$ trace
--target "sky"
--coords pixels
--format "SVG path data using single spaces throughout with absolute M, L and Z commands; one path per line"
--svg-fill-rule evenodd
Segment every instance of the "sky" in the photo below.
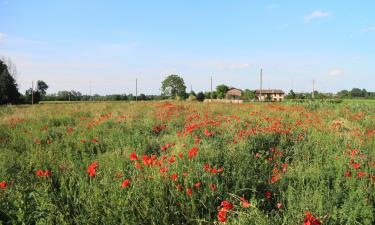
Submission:
M 60 90 L 76 90 L 89 95 L 90 85 L 93 94 L 123 94 L 135 93 L 135 80 L 138 79 L 138 93 L 153 94 L 160 94 L 161 81 L 170 74 L 176 74 L 183 77 L 188 91 L 192 88 L 195 92 L 210 90 L 210 77 L 213 76 L 213 87 L 222 84 L 243 89 L 259 89 L 260 68 L 263 68 L 263 88 L 281 89 L 287 92 L 293 87 L 296 92 L 309 92 L 312 88 L 312 80 L 316 80 L 316 90 L 324 92 L 334 92 L 355 87 L 365 88 L 369 91 L 375 91 L 375 0 L 352 1 L 348 0 L 275 0 L 271 1 L 211 0 L 135 1 L 63 0 L 0 0 L 0 56 L 9 58 L 17 68 L 17 81 L 22 92 L 31 87 L 32 80 L 44 80 L 49 86 L 47 93 L 54 93 Z

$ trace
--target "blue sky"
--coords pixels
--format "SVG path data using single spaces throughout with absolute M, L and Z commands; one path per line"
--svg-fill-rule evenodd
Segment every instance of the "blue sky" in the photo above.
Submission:
M 17 79 L 22 92 L 31 86 L 31 80 L 45 80 L 50 87 L 49 94 L 61 90 L 78 90 L 85 94 L 89 92 L 90 84 L 94 93 L 104 94 L 117 93 L 135 93 L 135 79 L 138 78 L 139 92 L 150 94 L 159 94 L 162 79 L 169 74 L 180 74 L 184 79 L 188 90 L 202 91 L 209 90 L 211 74 L 215 86 L 223 83 L 240 88 L 256 89 L 259 85 L 259 73 L 261 66 L 264 71 L 264 87 L 290 90 L 293 82 L 295 91 L 310 91 L 313 78 L 317 83 L 318 91 L 331 92 L 359 87 L 375 92 L 375 0 L 352 1 L 330 0 L 218 1 L 201 0 L 179 1 L 96 1 L 70 0 L 58 1 L 0 0 L 0 56 L 9 57 L 17 67 L 18 73 Z

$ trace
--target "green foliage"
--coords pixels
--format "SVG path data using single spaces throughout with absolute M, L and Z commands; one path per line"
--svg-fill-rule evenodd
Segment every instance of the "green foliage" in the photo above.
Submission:
M 197 100 L 200 101 L 204 101 L 205 97 L 206 96 L 202 93 L 204 92 L 199 92 L 196 97 Z
M 221 99 L 225 98 L 227 92 L 229 88 L 226 85 L 222 84 L 223 85 L 218 85 L 216 88 L 216 92 L 217 98 Z
M 19 101 L 20 96 L 16 82 L 14 78 L 10 73 L 8 69 L 8 66 L 1 59 L 0 62 L 0 105 L 5 104 L 14 103 L 18 103 Z
M 183 78 L 177 75 L 170 75 L 162 81 L 162 85 L 161 90 L 163 95 L 168 96 L 172 98 L 176 98 L 178 96 L 181 98 L 185 98 L 186 91 L 186 87 Z
M 274 104 L 207 104 L 176 102 L 130 102 L 126 103 L 64 104 L 29 106 L 0 106 L 0 182 L 7 181 L 7 186 L 0 189 L 0 223 L 7 224 L 218 224 L 218 213 L 222 200 L 228 200 L 234 207 L 227 212 L 227 224 L 304 224 L 305 212 L 309 212 L 323 224 L 375 224 L 374 207 L 375 196 L 373 180 L 374 173 L 375 143 L 374 126 L 375 104 L 371 102 L 354 101 L 337 104 L 317 100 L 300 103 L 289 102 Z M 151 165 L 144 165 L 142 155 L 155 155 L 156 159 Z M 88 167 L 92 162 L 98 162 L 95 176 L 89 178 Z M 50 170 L 51 177 L 39 177 L 35 174 L 39 170 Z M 189 150 L 198 147 L 197 155 L 189 158 Z M 133 151 L 138 155 L 139 160 L 131 161 L 129 157 Z M 126 179 L 130 180 L 129 186 L 122 188 L 122 182 Z M 244 207 L 241 196 L 250 203 L 250 207 Z M 179 174 L 175 181 L 171 179 L 171 174 Z M 136 162 L 143 166 L 140 170 L 135 167 Z M 192 188 L 192 195 L 187 194 L 188 188 Z M 213 171 L 223 167 L 223 172 Z M 194 185 L 200 183 L 199 189 Z

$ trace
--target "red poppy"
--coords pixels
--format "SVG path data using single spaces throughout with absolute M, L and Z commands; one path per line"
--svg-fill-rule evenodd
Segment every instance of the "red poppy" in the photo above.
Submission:
M 171 178 L 173 181 L 177 180 L 178 176 L 178 174 L 173 174 L 172 173 Z
M 36 173 L 37 176 L 39 177 L 43 177 L 44 176 L 44 172 L 42 170 L 38 170 Z
M 283 204 L 281 203 L 277 203 L 277 208 L 279 209 L 283 208 Z
M 175 158 L 174 157 L 170 157 L 168 160 L 169 163 L 174 163 L 175 162 Z
M 142 167 L 142 165 L 138 163 L 135 163 L 135 167 L 138 169 L 141 169 Z
M 224 223 L 226 222 L 226 211 L 225 210 L 220 210 L 222 211 L 219 211 L 218 215 L 217 218 L 218 216 L 218 221 Z
M 210 187 L 212 191 L 215 191 L 217 187 L 216 184 L 211 184 Z
M 94 143 L 98 143 L 98 139 L 97 138 L 93 138 L 92 141 Z
M 138 160 L 138 157 L 136 153 L 134 152 L 133 151 L 130 155 L 130 160 L 133 161 Z
M 270 199 L 272 195 L 272 194 L 270 191 L 266 191 L 265 193 L 265 197 L 268 199 Z
M 359 177 L 363 177 L 365 174 L 365 172 L 358 172 L 357 175 Z
M 312 215 L 310 212 L 305 212 L 305 216 L 306 214 L 303 225 L 320 225 L 321 223 L 320 221 L 313 216 Z
M 353 166 L 353 168 L 358 169 L 362 166 L 358 163 L 354 163 Z
M 194 186 L 198 189 L 201 187 L 201 183 L 199 182 L 197 182 L 197 184 L 196 182 Z
M 126 180 L 124 180 L 121 186 L 123 188 L 127 188 L 125 187 L 129 186 L 130 182 L 127 178 Z
M 178 153 L 179 158 L 183 158 L 184 156 L 185 155 L 181 152 Z
M 51 174 L 49 170 L 46 170 L 44 173 L 45 178 L 46 177 L 50 177 L 51 175 Z
M 188 150 L 188 157 L 191 158 L 195 156 L 197 156 L 198 148 L 196 147 L 191 148 L 193 149 Z
M 251 205 L 245 198 L 241 197 L 240 198 L 240 199 L 242 203 L 242 207 L 246 208 L 251 206 Z
M 0 188 L 5 189 L 7 185 L 7 183 L 3 180 L 4 181 L 0 182 Z
M 80 142 L 82 143 L 86 143 L 86 140 L 85 139 L 81 139 Z
M 234 208 L 234 207 L 231 203 L 226 200 L 222 201 L 220 205 L 222 206 L 224 210 L 230 210 Z
M 188 188 L 187 191 L 187 195 L 190 195 L 188 196 L 192 195 L 193 191 L 191 188 Z
M 344 177 L 351 177 L 352 174 L 350 173 L 352 172 L 346 171 L 344 175 L 346 176 Z
M 96 161 L 94 162 L 87 167 L 87 172 L 88 172 L 90 177 L 94 177 L 96 174 L 96 167 L 98 167 L 98 163 Z

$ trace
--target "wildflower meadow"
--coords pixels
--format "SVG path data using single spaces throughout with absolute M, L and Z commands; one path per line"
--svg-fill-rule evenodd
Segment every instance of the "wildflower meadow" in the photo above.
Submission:
M 375 224 L 375 104 L 370 102 L 342 103 L 256 103 L 234 104 L 162 101 L 150 102 L 48 104 L 28 106 L 5 106 L 0 108 L 0 224 L 208 224 L 302 224 L 307 225 L 330 224 Z

